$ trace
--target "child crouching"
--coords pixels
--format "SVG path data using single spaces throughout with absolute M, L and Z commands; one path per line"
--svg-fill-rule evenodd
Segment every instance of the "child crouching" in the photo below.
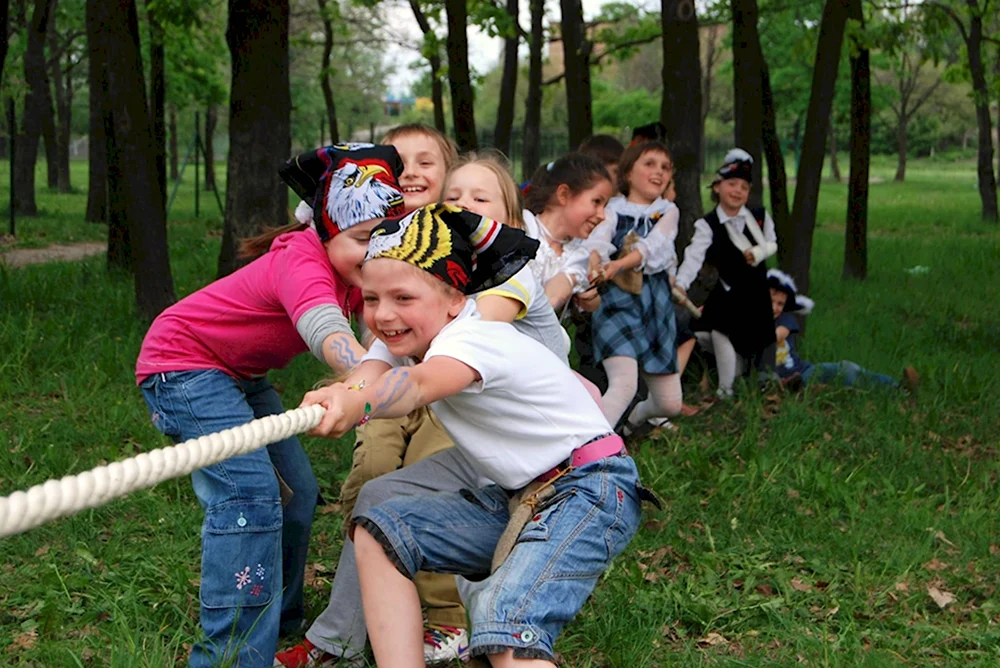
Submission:
M 356 516 L 355 544 L 369 636 L 379 666 L 423 666 L 421 607 L 411 578 L 420 569 L 488 579 L 469 611 L 472 623 L 471 654 L 489 656 L 492 666 L 509 666 L 526 659 L 552 663 L 554 640 L 586 600 L 609 561 L 624 549 L 638 527 L 640 489 L 635 465 L 596 404 L 565 364 L 539 343 L 519 333 L 508 323 L 483 321 L 467 296 L 508 278 L 534 256 L 538 243 L 489 219 L 446 206 L 427 207 L 400 219 L 388 220 L 374 231 L 364 269 L 365 318 L 378 340 L 349 380 L 306 395 L 304 404 L 322 403 L 328 411 L 315 433 L 336 436 L 369 419 L 402 415 L 429 402 L 458 447 L 485 477 L 498 483 L 462 492 L 396 498 Z M 506 557 L 490 576 L 495 552 L 510 519 L 510 495 L 533 483 L 537 488 L 525 501 L 539 500 Z

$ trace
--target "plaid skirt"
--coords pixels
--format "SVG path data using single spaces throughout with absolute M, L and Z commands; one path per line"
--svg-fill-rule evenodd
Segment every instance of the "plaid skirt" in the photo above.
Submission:
M 676 357 L 676 326 L 674 306 L 670 294 L 669 280 L 666 271 L 644 277 L 641 295 L 633 295 L 611 284 L 603 294 L 600 306 L 594 314 L 592 323 L 595 359 L 599 362 L 612 356 L 626 356 L 637 360 L 642 371 L 651 374 L 671 374 L 677 372 Z

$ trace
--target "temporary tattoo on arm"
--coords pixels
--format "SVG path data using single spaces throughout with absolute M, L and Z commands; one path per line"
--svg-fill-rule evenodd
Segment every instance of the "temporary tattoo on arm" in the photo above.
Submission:
M 398 367 L 383 375 L 375 391 L 372 414 L 376 416 L 390 410 L 403 402 L 404 397 L 408 397 L 413 404 L 412 409 L 418 405 L 419 397 L 414 395 L 414 391 L 419 395 L 419 389 L 409 369 Z
M 360 347 L 354 342 L 353 337 L 346 334 L 342 334 L 333 338 L 329 345 L 333 360 L 337 371 L 345 372 L 349 371 L 355 367 L 361 362 L 361 358 L 355 353 L 355 347 Z

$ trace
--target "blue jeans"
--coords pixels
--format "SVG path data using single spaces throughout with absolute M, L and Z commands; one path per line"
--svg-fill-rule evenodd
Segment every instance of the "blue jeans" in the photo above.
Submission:
M 827 384 L 837 380 L 846 386 L 885 385 L 894 387 L 898 386 L 898 381 L 888 376 L 870 371 L 851 361 L 841 361 L 839 362 L 813 364 L 801 374 L 803 385 L 812 382 Z
M 488 655 L 514 649 L 514 657 L 553 660 L 553 645 L 561 630 L 577 614 L 612 559 L 625 548 L 637 530 L 640 517 L 637 473 L 633 460 L 626 455 L 608 457 L 579 468 L 554 482 L 555 495 L 541 505 L 521 533 L 509 557 L 478 589 L 468 610 L 471 622 L 470 647 L 473 655 Z M 418 570 L 457 574 L 479 579 L 489 574 L 492 555 L 509 519 L 508 493 L 496 484 L 477 489 L 416 496 L 399 496 L 354 516 L 356 521 L 377 539 L 400 571 L 410 579 Z
M 304 616 L 303 591 L 304 571 L 314 512 L 319 488 L 305 451 L 294 436 L 264 448 L 193 472 L 193 488 L 206 513 L 202 529 L 201 624 L 206 637 L 193 648 L 189 666 L 205 668 L 230 660 L 241 668 L 271 667 L 280 631 L 297 631 Z M 140 383 L 154 426 L 177 442 L 246 424 L 256 418 L 285 412 L 278 395 L 266 379 L 237 380 L 217 370 L 157 373 Z M 294 493 L 288 504 L 282 507 L 277 472 Z

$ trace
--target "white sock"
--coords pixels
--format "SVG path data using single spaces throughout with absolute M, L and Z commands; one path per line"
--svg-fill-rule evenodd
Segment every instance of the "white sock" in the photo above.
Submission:
M 680 373 L 666 374 L 646 375 L 645 379 L 649 392 L 648 397 L 637 405 L 629 416 L 628 423 L 632 425 L 638 425 L 652 417 L 671 417 L 680 414 L 682 403 L 682 391 Z
M 737 372 L 738 356 L 729 338 L 723 332 L 712 330 L 711 335 L 711 341 L 715 356 L 719 380 L 719 388 L 722 393 L 730 396 L 733 392 L 733 386 Z
M 635 359 L 624 356 L 614 356 L 602 361 L 608 378 L 608 388 L 602 398 L 603 412 L 612 427 L 616 425 L 634 397 L 638 389 L 638 364 Z

